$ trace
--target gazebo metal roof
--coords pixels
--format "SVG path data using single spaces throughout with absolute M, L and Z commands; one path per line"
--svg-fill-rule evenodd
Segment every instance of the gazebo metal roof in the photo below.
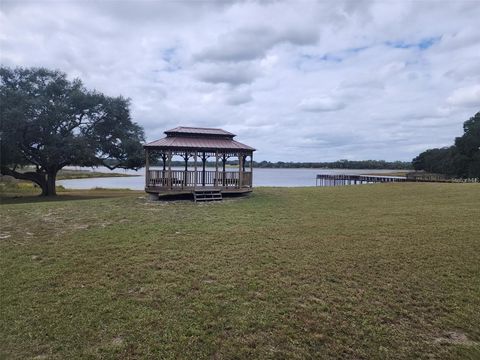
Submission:
M 183 149 L 194 150 L 217 150 L 240 151 L 252 152 L 256 150 L 249 146 L 234 140 L 233 139 L 236 135 L 222 129 L 185 127 L 179 127 L 165 131 L 166 137 L 149 143 L 143 146 L 148 149 L 164 149 L 179 150 Z
M 177 127 L 163 132 L 168 135 L 175 135 L 179 134 L 186 135 L 209 135 L 220 136 L 233 137 L 237 135 L 229 132 L 222 129 L 214 128 L 187 127 Z

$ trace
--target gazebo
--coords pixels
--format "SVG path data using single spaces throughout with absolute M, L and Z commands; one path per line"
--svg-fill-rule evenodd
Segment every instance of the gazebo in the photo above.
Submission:
M 166 137 L 149 143 L 144 146 L 146 158 L 145 192 L 153 195 L 186 194 L 190 193 L 194 194 L 195 200 L 216 200 L 222 198 L 222 194 L 252 192 L 253 158 L 254 149 L 233 139 L 236 135 L 224 130 L 211 128 L 178 127 L 173 129 L 165 131 Z M 172 161 L 175 161 L 174 157 L 181 161 L 182 167 L 172 169 Z M 236 160 L 237 165 L 233 167 L 227 166 L 227 159 Z M 161 161 L 160 167 L 150 168 L 151 161 Z M 250 162 L 247 168 L 247 158 Z M 207 162 L 208 158 L 214 160 Z

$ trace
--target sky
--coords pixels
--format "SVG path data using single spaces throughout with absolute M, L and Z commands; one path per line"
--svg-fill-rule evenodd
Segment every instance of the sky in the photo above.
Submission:
M 163 131 L 179 126 L 218 127 L 237 134 L 236 139 L 256 148 L 255 160 L 286 161 L 331 161 L 342 159 L 409 160 L 428 148 L 447 146 L 463 133 L 462 123 L 480 110 L 480 0 L 464 1 L 393 1 L 204 1 L 20 1 L 0 0 L 0 58 L 2 66 L 43 67 L 62 70 L 72 79 L 79 77 L 88 89 L 95 89 L 111 96 L 122 95 L 131 99 L 132 119 L 144 127 L 147 140 L 152 141 L 164 137 Z

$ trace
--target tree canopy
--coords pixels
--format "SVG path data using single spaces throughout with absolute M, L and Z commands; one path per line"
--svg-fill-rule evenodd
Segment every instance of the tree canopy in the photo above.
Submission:
M 434 173 L 444 174 L 452 177 L 467 178 L 480 178 L 480 112 L 478 112 L 463 124 L 464 134 L 460 137 L 456 137 L 454 145 L 449 147 L 432 149 L 424 151 L 412 160 L 413 165 L 416 170 L 423 170 Z
M 129 108 L 129 100 L 123 97 L 109 97 L 97 91 L 87 90 L 79 79 L 68 80 L 66 74 L 60 71 L 41 68 L 12 68 L 0 67 L 0 170 L 3 175 L 10 175 L 16 178 L 33 181 L 41 187 L 43 195 L 55 195 L 55 180 L 57 172 L 65 166 L 105 166 L 109 168 L 137 169 L 143 165 L 143 149 L 144 133 L 141 127 L 132 121 Z

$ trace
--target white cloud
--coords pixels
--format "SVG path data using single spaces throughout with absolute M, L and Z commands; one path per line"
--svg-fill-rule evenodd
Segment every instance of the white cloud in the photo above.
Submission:
M 476 2 L 447 2 L 435 7 L 428 2 L 375 2 L 359 1 L 317 2 L 262 1 L 236 2 L 212 1 L 179 2 L 145 1 L 19 1 L 3 0 L 0 10 L 0 61 L 5 66 L 43 66 L 64 70 L 71 78 L 79 76 L 88 87 L 113 95 L 120 94 L 132 98 L 132 117 L 145 127 L 148 141 L 161 137 L 163 130 L 180 125 L 223 127 L 238 134 L 238 139 L 257 148 L 256 159 L 325 161 L 343 158 L 409 160 L 423 149 L 451 144 L 462 131 L 462 123 L 479 110 L 480 46 L 477 20 L 480 16 L 480 8 Z
M 242 28 L 226 33 L 220 35 L 215 44 L 204 49 L 195 58 L 204 61 L 239 61 L 252 60 L 265 57 L 267 51 L 278 44 L 285 43 L 296 45 L 305 45 L 314 44 L 318 39 L 318 34 L 315 28 L 303 28 L 298 27 L 287 29 L 276 30 L 270 27 L 262 26 L 251 28 Z
M 317 112 L 332 111 L 336 111 L 345 108 L 345 103 L 331 97 L 321 97 L 317 98 L 311 98 L 302 100 L 299 105 L 300 108 L 305 111 Z
M 228 84 L 234 86 L 252 83 L 260 74 L 260 72 L 256 66 L 247 62 L 239 62 L 241 63 L 213 64 L 203 64 L 199 65 L 197 75 L 198 79 L 209 83 L 218 84 Z
M 241 91 L 234 92 L 227 95 L 225 100 L 228 105 L 234 105 L 232 106 L 245 104 L 251 102 L 253 99 L 250 92 L 245 90 L 241 90 Z
M 471 86 L 457 89 L 447 98 L 447 102 L 454 106 L 475 106 L 480 110 L 480 84 Z

